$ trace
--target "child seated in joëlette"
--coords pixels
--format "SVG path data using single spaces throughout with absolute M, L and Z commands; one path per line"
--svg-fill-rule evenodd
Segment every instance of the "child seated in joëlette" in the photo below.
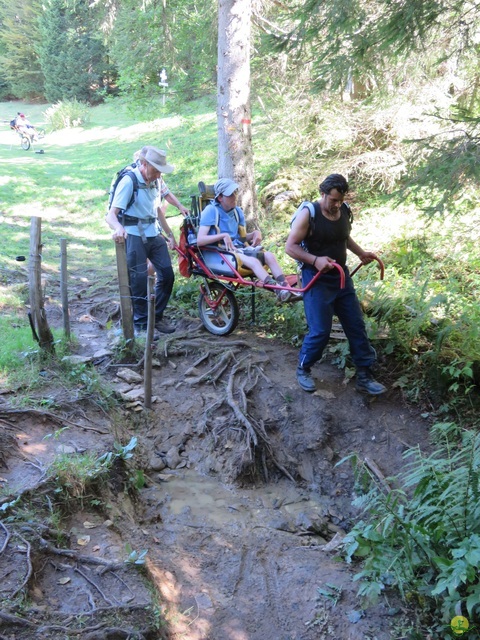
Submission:
M 273 253 L 261 250 L 262 235 L 260 230 L 245 233 L 245 218 L 242 209 L 236 206 L 239 185 L 230 179 L 224 178 L 217 181 L 214 186 L 215 199 L 202 210 L 197 238 L 197 247 L 215 244 L 223 245 L 227 251 L 235 253 L 238 264 L 251 270 L 264 284 L 271 285 L 289 286 L 279 264 Z M 280 302 L 288 302 L 301 297 L 297 294 L 283 289 L 275 289 L 275 294 Z M 270 269 L 272 276 L 266 271 L 264 264 Z

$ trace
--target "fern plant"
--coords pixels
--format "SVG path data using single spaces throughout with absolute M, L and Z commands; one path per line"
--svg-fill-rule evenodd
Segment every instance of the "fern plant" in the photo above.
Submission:
M 461 432 L 454 423 L 439 423 L 431 430 L 437 441 L 435 451 L 426 457 L 417 449 L 408 450 L 405 456 L 409 462 L 405 472 L 395 479 L 389 479 L 399 488 L 389 489 L 376 483 L 364 465 L 357 463 L 357 481 L 364 486 L 354 503 L 364 511 L 364 517 L 344 539 L 344 552 L 347 562 L 360 562 L 361 566 L 354 579 L 360 582 L 359 594 L 372 600 L 387 588 L 396 588 L 406 601 L 417 603 L 436 620 L 446 625 L 461 611 L 477 627 L 480 621 L 480 583 L 478 569 L 480 562 L 480 434 L 470 431 Z

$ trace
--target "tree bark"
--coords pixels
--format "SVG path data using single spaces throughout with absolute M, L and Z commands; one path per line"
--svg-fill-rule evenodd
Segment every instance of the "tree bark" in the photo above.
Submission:
M 243 207 L 249 228 L 256 225 L 258 221 L 254 173 L 254 165 L 251 130 L 250 77 L 250 53 L 252 0 L 219 0 L 218 19 L 218 83 L 217 88 L 218 168 L 219 178 L 232 178 L 240 185 L 239 204 Z

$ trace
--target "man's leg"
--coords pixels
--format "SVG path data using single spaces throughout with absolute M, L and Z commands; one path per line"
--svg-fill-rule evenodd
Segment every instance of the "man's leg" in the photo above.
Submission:
M 315 383 L 310 371 L 313 364 L 321 359 L 324 350 L 329 340 L 332 325 L 333 309 L 333 304 L 339 285 L 339 278 L 334 274 L 326 274 L 317 281 L 312 288 L 305 292 L 303 297 L 305 313 L 308 327 L 308 332 L 304 339 L 300 352 L 297 373 L 297 379 L 301 387 L 306 391 L 315 391 Z M 307 286 L 316 273 L 313 269 L 304 268 L 302 272 L 303 287 Z
M 129 278 L 132 301 L 134 326 L 138 330 L 146 329 L 148 317 L 147 296 L 147 258 L 146 247 L 139 236 L 128 235 L 126 240 L 127 256 L 127 263 L 129 274 Z
M 174 273 L 166 241 L 160 234 L 158 237 L 148 239 L 148 256 L 155 270 L 157 277 L 155 292 L 155 310 L 156 328 L 160 331 L 166 333 L 170 333 L 174 331 L 174 327 L 163 320 L 163 315 L 171 295 L 173 289 L 174 279 Z
M 355 291 L 351 277 L 347 274 L 346 278 L 345 289 L 340 292 L 335 303 L 334 308 L 349 342 L 351 356 L 357 371 L 357 381 L 356 386 L 357 390 L 372 395 L 379 395 L 387 390 L 385 386 L 375 380 L 370 368 L 376 362 L 376 353 L 368 338 L 362 311 Z

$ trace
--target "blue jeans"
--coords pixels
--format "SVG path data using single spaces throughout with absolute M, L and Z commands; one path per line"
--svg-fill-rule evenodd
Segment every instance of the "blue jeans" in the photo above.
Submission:
M 362 312 L 353 284 L 347 268 L 345 268 L 345 289 L 340 289 L 340 277 L 337 270 L 321 275 L 311 289 L 303 293 L 304 308 L 308 327 L 308 332 L 304 339 L 299 356 L 299 367 L 309 370 L 314 363 L 320 360 L 330 337 L 333 315 L 337 316 L 348 339 L 351 357 L 356 367 L 369 367 L 376 361 L 376 354 L 368 339 Z M 302 271 L 303 288 L 313 279 L 317 271 L 305 265 Z
M 155 321 L 161 320 L 171 295 L 174 281 L 174 274 L 168 249 L 165 239 L 160 235 L 148 238 L 145 244 L 139 236 L 128 235 L 126 245 L 130 287 L 132 299 L 134 324 L 136 328 L 146 329 L 148 319 L 147 284 L 148 275 L 147 270 L 147 257 L 151 262 L 156 272 L 155 303 Z

